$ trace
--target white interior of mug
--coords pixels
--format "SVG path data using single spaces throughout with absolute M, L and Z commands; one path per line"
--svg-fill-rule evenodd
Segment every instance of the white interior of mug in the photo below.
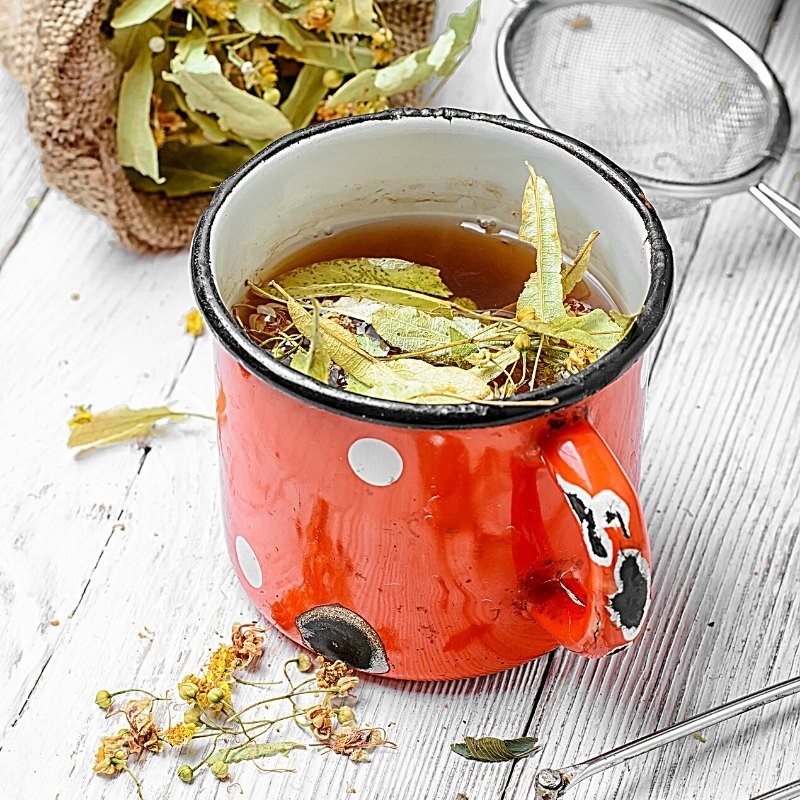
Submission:
M 369 121 L 349 127 L 307 130 L 306 135 L 265 159 L 237 182 L 218 210 L 210 236 L 211 266 L 220 296 L 228 306 L 242 298 L 245 280 L 256 274 L 268 278 L 270 266 L 310 240 L 340 228 L 401 215 L 457 215 L 470 222 L 490 218 L 509 230 L 518 229 L 521 200 L 527 178 L 526 159 L 549 182 L 555 199 L 559 229 L 567 256 L 572 257 L 589 232 L 596 229 L 602 233 L 593 246 L 591 271 L 623 312 L 635 313 L 644 303 L 650 280 L 650 247 L 644 221 L 630 201 L 576 154 L 552 142 L 478 118 L 404 117 Z

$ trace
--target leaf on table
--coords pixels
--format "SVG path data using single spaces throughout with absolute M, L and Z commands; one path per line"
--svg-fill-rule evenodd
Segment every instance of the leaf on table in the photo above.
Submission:
M 295 742 L 287 741 L 285 742 L 251 743 L 214 751 L 204 762 L 209 766 L 218 763 L 236 763 L 280 755 L 287 755 L 295 749 L 305 749 L 305 745 Z
M 537 320 L 547 322 L 564 315 L 561 273 L 563 254 L 557 228 L 556 214 L 552 194 L 546 181 L 535 173 L 534 168 L 527 164 L 530 176 L 525 189 L 522 206 L 522 216 L 519 234 L 521 239 L 536 246 L 536 269 L 525 284 L 517 303 L 517 318 L 526 309 L 533 309 Z
M 307 126 L 313 118 L 319 104 L 324 97 L 328 90 L 322 81 L 326 68 L 309 64 L 304 64 L 300 70 L 289 94 L 280 107 L 282 111 L 296 129 Z
M 302 48 L 304 38 L 301 31 L 295 22 L 285 16 L 268 0 L 238 0 L 235 9 L 235 18 L 246 32 L 269 37 L 279 37 L 296 50 Z
M 67 446 L 71 448 L 85 448 L 77 455 L 82 456 L 94 449 L 122 442 L 131 441 L 150 436 L 158 423 L 172 423 L 183 422 L 190 416 L 197 416 L 181 412 L 176 412 L 166 406 L 133 409 L 123 406 L 95 413 L 83 406 L 79 406 L 73 416 L 69 421 L 70 433 Z
M 476 738 L 465 736 L 464 742 L 451 744 L 452 751 L 465 758 L 471 760 L 494 763 L 510 761 L 528 757 L 540 749 L 536 737 L 522 737 L 515 739 L 501 739 L 493 737 Z
M 343 34 L 369 34 L 377 30 L 376 17 L 373 5 L 373 0 L 336 0 L 334 15 L 330 28 L 333 32 Z
M 596 238 L 601 234 L 596 230 L 591 232 L 579 250 L 574 259 L 572 264 L 562 266 L 561 278 L 563 295 L 567 296 L 584 277 L 588 269 L 592 245 Z
M 327 99 L 325 107 L 329 110 L 344 104 L 375 100 L 411 90 L 434 77 L 446 77 L 451 74 L 458 62 L 458 58 L 470 45 L 480 14 L 480 0 L 475 0 L 464 13 L 451 15 L 446 29 L 432 45 L 409 54 L 380 69 L 365 69 L 344 84 Z
M 296 269 L 278 277 L 276 281 L 286 292 L 295 297 L 354 295 L 359 296 L 357 292 L 350 292 L 340 288 L 335 288 L 327 294 L 320 294 L 321 290 L 327 292 L 329 287 L 342 287 L 352 285 L 371 285 L 404 289 L 444 298 L 451 297 L 452 293 L 441 280 L 439 270 L 399 259 L 377 258 L 348 258 L 321 262 Z
M 150 123 L 152 93 L 154 84 L 154 77 L 152 67 L 152 55 L 149 49 L 145 48 L 140 53 L 129 70 L 124 73 L 119 91 L 116 130 L 117 155 L 120 165 L 132 168 L 157 183 L 163 183 L 164 179 L 159 173 L 158 150 Z
M 205 52 L 206 41 L 198 36 L 181 40 L 176 49 L 176 54 L 170 63 L 171 72 L 163 73 L 163 79 L 181 86 L 188 104 L 192 109 L 213 114 L 218 118 L 220 128 L 248 139 L 273 140 L 292 131 L 291 123 L 282 112 L 270 103 L 235 86 L 223 76 L 220 62 L 213 56 Z
M 149 20 L 171 4 L 172 0 L 124 0 L 117 9 L 111 21 L 112 28 L 121 29 L 140 24 Z
M 371 50 L 365 47 L 343 45 L 331 42 L 320 41 L 314 37 L 305 37 L 301 48 L 295 48 L 282 42 L 278 44 L 277 53 L 278 57 L 294 60 L 307 64 L 336 70 L 345 74 L 351 74 L 358 71 L 366 70 L 371 67 L 373 58 Z
M 183 197 L 195 194 L 212 192 L 224 180 L 253 155 L 246 146 L 230 142 L 223 146 L 208 145 L 195 147 L 181 147 L 174 143 L 169 143 L 160 150 L 161 172 L 166 181 L 162 184 L 158 184 L 134 171 L 128 171 L 128 176 L 136 190 L 148 192 L 160 192 L 169 197 Z

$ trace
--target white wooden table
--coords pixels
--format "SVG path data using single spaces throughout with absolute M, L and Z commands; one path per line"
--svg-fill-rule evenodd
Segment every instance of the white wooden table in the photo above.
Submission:
M 0 797 L 27 800 L 132 797 L 134 787 L 124 776 L 109 782 L 90 773 L 97 739 L 114 727 L 92 703 L 95 691 L 135 685 L 163 689 L 199 665 L 233 621 L 251 619 L 254 613 L 233 575 L 222 542 L 214 427 L 201 421 L 154 441 L 149 451 L 123 445 L 77 462 L 64 445 L 72 406 L 152 405 L 167 400 L 184 409 L 214 409 L 209 336 L 194 341 L 182 332 L 181 317 L 192 305 L 186 254 L 143 259 L 119 248 L 102 222 L 42 185 L 24 125 L 24 97 L 7 76 L 0 76 L 0 340 L 3 352 L 0 397 Z M 800 672 L 800 333 L 800 244 L 745 195 L 718 201 L 709 212 L 667 225 L 679 267 L 675 309 L 656 363 L 648 408 L 641 492 L 654 546 L 655 596 L 649 627 L 627 654 L 594 663 L 561 651 L 504 674 L 456 683 L 415 685 L 366 678 L 360 695 L 361 718 L 389 728 L 398 750 L 379 752 L 370 764 L 356 764 L 312 749 L 291 754 L 292 773 L 261 774 L 250 764 L 236 768 L 246 797 L 453 800 L 460 791 L 471 800 L 528 799 L 537 766 L 568 764 Z M 575 786 L 572 797 L 741 800 L 800 777 L 800 699 L 795 697 L 707 731 L 705 744 L 691 738 Z M 729 23 L 765 54 L 785 85 L 796 118 L 800 120 L 800 2 L 796 0 L 703 0 L 700 5 Z M 493 73 L 493 39 L 511 0 L 486 0 L 483 25 L 471 57 L 439 98 L 440 103 L 511 114 Z M 511 765 L 473 765 L 450 753 L 448 745 L 465 734 L 538 735 L 545 742 L 541 757 Z M 189 787 L 177 781 L 174 757 L 148 759 L 141 772 L 147 798 L 224 798 L 240 794 L 208 775 Z M 800 130 L 797 125 L 789 153 L 772 179 L 779 191 L 800 199 Z M 276 633 L 270 634 L 265 680 L 297 649 Z M 462 3 L 443 0 L 441 17 Z

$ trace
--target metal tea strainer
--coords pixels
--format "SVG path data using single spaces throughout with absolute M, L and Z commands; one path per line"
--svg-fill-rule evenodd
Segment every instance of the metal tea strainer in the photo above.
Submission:
M 503 23 L 496 50 L 501 82 L 516 110 L 527 120 L 574 136 L 599 150 L 632 174 L 664 218 L 691 213 L 717 197 L 747 190 L 800 238 L 800 225 L 788 215 L 800 216 L 800 209 L 762 182 L 763 175 L 780 160 L 787 146 L 790 129 L 789 108 L 781 85 L 757 52 L 725 26 L 701 12 L 671 0 L 596 0 L 587 3 L 570 0 L 514 0 L 519 6 Z

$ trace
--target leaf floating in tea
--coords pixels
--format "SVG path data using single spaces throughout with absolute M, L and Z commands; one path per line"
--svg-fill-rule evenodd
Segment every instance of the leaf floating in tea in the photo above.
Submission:
M 363 285 L 385 286 L 404 289 L 445 298 L 451 297 L 452 293 L 441 280 L 438 269 L 397 259 L 362 258 L 358 259 L 340 259 L 323 262 L 296 269 L 280 277 L 277 281 L 284 290 L 294 297 L 304 297 L 358 294 L 354 292 L 345 291 L 344 287 Z
M 552 194 L 546 181 L 537 175 L 531 166 L 527 164 L 530 175 L 523 198 L 520 238 L 536 246 L 536 269 L 526 283 L 517 303 L 517 314 L 528 308 L 534 309 L 537 319 L 546 322 L 564 315 L 561 275 L 563 255 L 557 228 L 555 209 Z
M 626 337 L 631 327 L 638 317 L 638 313 L 636 314 L 628 315 L 613 309 L 608 312 L 612 320 L 618 325 L 621 330 L 621 335 L 620 339 Z
M 569 295 L 583 278 L 588 270 L 591 248 L 594 241 L 599 236 L 600 232 L 595 230 L 588 237 L 577 253 L 572 264 L 563 266 L 561 279 L 564 297 Z
M 429 361 L 456 360 L 451 345 L 455 342 L 464 342 L 466 335 L 454 325 L 454 321 L 440 316 L 434 316 L 418 309 L 409 307 L 385 305 L 373 313 L 371 322 L 377 333 L 389 344 L 407 353 L 416 353 L 422 358 Z M 461 351 L 461 360 L 476 346 L 463 345 Z
M 308 335 L 309 345 L 307 350 L 302 348 L 297 351 L 290 362 L 290 366 L 294 369 L 308 375 L 322 383 L 327 383 L 331 364 L 331 359 L 326 350 L 320 332 L 320 312 L 319 305 L 315 301 L 311 329 Z
M 518 362 L 521 357 L 521 352 L 513 345 L 493 354 L 486 352 L 487 356 L 482 363 L 472 367 L 469 372 L 484 383 L 489 383 L 494 380 L 514 366 Z
M 484 762 L 495 763 L 510 761 L 528 757 L 540 749 L 536 737 L 522 737 L 515 739 L 501 739 L 493 737 L 476 738 L 465 736 L 464 742 L 451 744 L 452 751 L 466 759 Z
M 122 442 L 131 441 L 152 435 L 159 423 L 175 423 L 182 422 L 192 416 L 197 417 L 210 418 L 203 415 L 174 411 L 166 406 L 134 409 L 124 406 L 96 413 L 80 406 L 70 421 L 70 435 L 66 446 L 72 448 L 85 448 L 77 455 L 82 456 L 94 449 Z

